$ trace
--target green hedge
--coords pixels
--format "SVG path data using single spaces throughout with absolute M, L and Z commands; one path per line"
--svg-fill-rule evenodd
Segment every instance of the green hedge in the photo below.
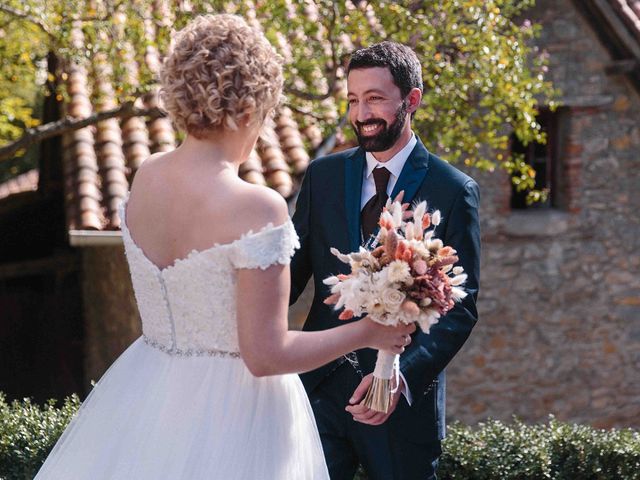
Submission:
M 458 424 L 452 426 L 444 443 L 439 476 L 444 480 L 482 480 L 505 479 L 547 480 L 640 480 L 640 433 L 629 429 L 599 430 L 588 426 L 563 423 L 551 418 L 547 424 L 529 426 L 517 421 L 508 425 L 496 420 L 479 424 L 477 428 L 471 428 Z
M 40 406 L 27 399 L 20 402 L 15 401 L 10 404 L 6 402 L 4 394 L 0 393 L 0 480 L 31 480 L 54 445 L 80 404 L 78 397 L 73 396 L 65 400 L 61 407 L 56 407 L 55 402 L 51 401 L 44 406 Z
M 561 423 L 552 418 L 546 424 L 529 426 L 518 421 L 508 424 L 497 421 L 482 423 L 473 428 L 457 423 L 449 427 L 439 468 L 439 480 L 640 480 L 640 433 L 629 429 L 619 430 L 600 430 L 586 426 Z M 0 393 L 0 480 L 18 480 L 31 479 L 79 406 L 79 399 L 74 396 L 68 399 L 58 408 L 53 401 L 41 407 L 28 400 L 7 403 L 4 396 Z M 365 480 L 366 476 L 360 471 L 356 478 Z
M 438 480 L 640 480 L 640 433 L 630 429 L 599 430 L 588 426 L 563 423 L 551 418 L 547 424 L 528 426 L 517 420 L 509 424 L 498 421 L 488 421 L 473 428 L 457 423 L 449 426 L 438 471 Z M 356 480 L 366 480 L 367 476 L 359 470 Z

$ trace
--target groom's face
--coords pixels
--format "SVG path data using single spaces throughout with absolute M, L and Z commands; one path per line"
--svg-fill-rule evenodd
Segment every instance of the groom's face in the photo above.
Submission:
M 399 139 L 408 122 L 407 103 L 402 97 L 400 90 L 395 84 L 389 68 L 379 67 L 352 70 L 348 75 L 348 84 L 349 119 L 361 146 L 364 150 L 372 152 L 381 152 L 391 149 Z

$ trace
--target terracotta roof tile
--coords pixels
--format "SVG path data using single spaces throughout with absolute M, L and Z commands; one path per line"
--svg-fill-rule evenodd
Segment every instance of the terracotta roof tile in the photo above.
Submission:
M 95 141 L 94 147 L 97 154 L 103 200 L 103 213 L 105 217 L 107 228 L 118 228 L 120 224 L 118 213 L 118 207 L 128 190 L 128 180 L 126 174 L 126 162 L 123 147 L 122 131 L 118 120 L 114 118 L 101 122 L 96 126 Z M 98 112 L 108 110 L 118 107 L 112 86 L 108 79 L 112 77 L 112 70 L 103 57 L 98 54 L 94 60 L 94 104 Z
M 259 185 L 266 185 L 266 180 L 263 173 L 263 167 L 262 162 L 256 151 L 254 149 L 250 154 L 249 159 L 240 166 L 239 174 L 245 181 Z
M 284 107 L 280 109 L 276 122 L 276 131 L 279 138 L 281 147 L 287 157 L 289 165 L 292 165 L 294 173 L 298 175 L 304 173 L 310 161 L 310 157 L 305 148 L 300 131 L 291 111 L 289 108 Z
M 35 191 L 38 189 L 39 173 L 38 169 L 33 169 L 16 176 L 0 184 L 0 200 L 11 195 L 29 191 Z

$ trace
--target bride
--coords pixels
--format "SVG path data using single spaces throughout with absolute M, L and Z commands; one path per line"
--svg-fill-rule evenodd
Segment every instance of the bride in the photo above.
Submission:
M 366 347 L 402 352 L 414 327 L 385 328 L 367 318 L 321 332 L 300 332 L 287 330 L 287 311 L 290 281 L 288 263 L 299 242 L 283 199 L 270 189 L 245 183 L 238 176 L 239 165 L 249 157 L 263 123 L 279 102 L 283 80 L 280 61 L 261 32 L 247 25 L 240 17 L 229 15 L 199 16 L 178 34 L 161 72 L 163 103 L 176 126 L 188 134 L 176 151 L 151 157 L 137 173 L 129 197 L 121 207 L 122 232 L 144 334 L 121 355 L 97 384 L 48 457 L 36 478 L 74 480 L 121 479 L 328 479 L 320 442 L 308 400 L 296 373 L 316 368 L 347 352 Z

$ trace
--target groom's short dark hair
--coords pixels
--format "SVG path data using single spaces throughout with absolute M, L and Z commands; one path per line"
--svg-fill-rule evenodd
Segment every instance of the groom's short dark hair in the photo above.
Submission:
M 420 63 L 416 54 L 412 49 L 402 44 L 388 41 L 384 41 L 356 51 L 352 55 L 347 68 L 347 75 L 351 70 L 378 67 L 385 67 L 389 69 L 392 75 L 394 82 L 400 90 L 404 98 L 413 88 L 417 88 L 423 91 L 422 71 Z

